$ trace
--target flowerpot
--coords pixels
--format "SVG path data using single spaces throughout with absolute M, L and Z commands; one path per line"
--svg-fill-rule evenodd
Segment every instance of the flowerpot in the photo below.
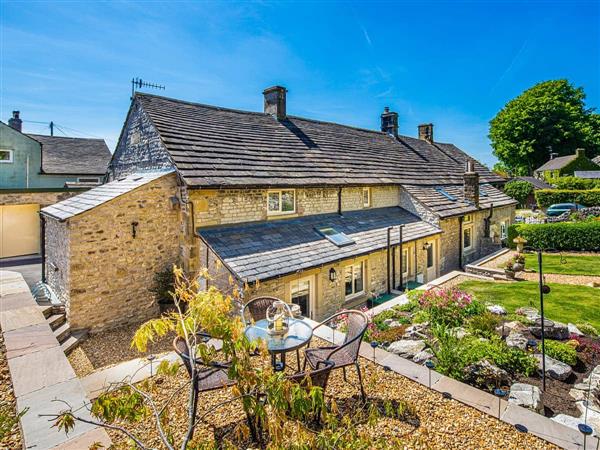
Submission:
M 518 263 L 514 263 L 513 266 L 513 271 L 516 272 L 520 272 L 524 270 L 524 264 Z

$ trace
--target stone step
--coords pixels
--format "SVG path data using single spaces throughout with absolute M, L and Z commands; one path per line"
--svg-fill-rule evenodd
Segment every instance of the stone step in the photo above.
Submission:
M 69 324 L 65 322 L 53 331 L 54 335 L 59 342 L 61 344 L 68 339 L 71 334 Z
M 39 308 L 42 313 L 46 319 L 52 315 L 53 315 L 53 306 L 50 304 L 46 305 L 38 305 Z
M 54 314 L 49 317 L 47 317 L 47 320 L 52 330 L 56 330 L 58 328 L 66 322 L 66 315 L 64 314 Z
M 87 331 L 78 331 L 71 334 L 65 341 L 61 343 L 61 348 L 66 355 L 67 355 L 76 348 L 87 335 Z

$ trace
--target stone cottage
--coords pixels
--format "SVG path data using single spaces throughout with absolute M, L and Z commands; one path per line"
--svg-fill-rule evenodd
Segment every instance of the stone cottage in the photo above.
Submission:
M 45 275 L 50 286 L 67 304 L 72 327 L 101 328 L 149 316 L 152 310 L 151 280 L 156 272 L 169 263 L 179 263 L 190 273 L 207 266 L 214 276 L 211 282 L 223 287 L 229 279 L 247 287 L 246 296 L 273 295 L 299 305 L 306 315 L 318 320 L 339 309 L 364 304 L 367 299 L 430 281 L 497 248 L 514 216 L 516 202 L 496 188 L 505 181 L 452 144 L 435 142 L 433 124 L 419 125 L 418 138 L 399 135 L 397 113 L 384 109 L 380 132 L 287 115 L 286 89 L 278 86 L 264 90 L 264 112 L 239 111 L 138 93 L 134 97 L 109 168 L 109 184 L 42 210 L 46 223 Z M 102 193 L 138 179 L 136 187 L 114 196 Z
M 600 170 L 600 165 L 593 160 L 587 157 L 585 153 L 585 149 L 576 149 L 576 154 L 552 158 L 543 165 L 534 171 L 535 178 L 551 183 L 561 176 L 573 176 L 575 171 Z

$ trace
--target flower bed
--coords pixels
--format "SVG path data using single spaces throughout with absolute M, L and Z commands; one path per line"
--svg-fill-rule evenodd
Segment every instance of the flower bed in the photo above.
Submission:
M 588 415 L 590 424 L 600 430 L 600 367 L 594 371 L 600 363 L 600 345 L 595 328 L 588 324 L 579 324 L 579 328 L 558 323 L 546 325 L 546 393 L 542 392 L 540 326 L 536 327 L 537 311 L 532 308 L 522 308 L 508 315 L 502 306 L 483 303 L 468 293 L 455 288 L 448 289 L 437 288 L 426 291 L 412 291 L 408 302 L 380 313 L 373 318 L 373 328 L 367 337 L 389 351 L 422 364 L 433 364 L 438 372 L 490 392 L 500 388 L 510 394 L 510 401 L 537 411 L 564 423 L 564 413 L 579 418 L 583 413 L 582 401 L 587 399 L 587 388 L 582 384 L 592 381 L 590 407 L 598 409 L 599 413 Z M 528 389 L 532 395 L 523 395 L 517 390 Z

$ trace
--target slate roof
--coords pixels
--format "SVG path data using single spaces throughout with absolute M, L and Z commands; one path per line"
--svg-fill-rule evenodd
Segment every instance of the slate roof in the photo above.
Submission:
M 600 155 L 597 156 L 593 158 L 592 159 L 592 160 L 595 164 L 600 165 Z
M 186 183 L 191 187 L 270 186 L 295 186 L 383 184 L 398 184 L 407 183 L 428 185 L 461 183 L 467 155 L 452 144 L 431 143 L 406 136 L 395 138 L 383 132 L 290 116 L 281 122 L 266 113 L 241 111 L 188 102 L 137 92 L 134 99 L 141 104 L 158 131 L 162 141 Z M 504 182 L 502 178 L 476 162 L 475 166 L 482 182 Z
M 570 155 L 553 158 L 537 169 L 536 168 L 535 172 L 539 172 L 549 170 L 557 170 L 562 168 L 577 158 L 577 154 L 572 154 L 574 155 Z
M 78 195 L 41 209 L 41 213 L 47 216 L 55 218 L 63 221 L 97 207 L 105 203 L 155 180 L 172 172 L 166 172 L 150 172 L 135 174 L 101 185 Z
M 534 187 L 536 189 L 552 189 L 553 187 L 552 185 L 546 182 L 535 177 L 529 176 L 521 176 L 513 178 L 513 180 L 525 181 L 531 183 Z
M 75 174 L 104 175 L 112 156 L 104 140 L 100 139 L 95 139 L 53 136 L 30 134 L 27 135 L 42 144 L 42 172 L 48 174 Z
M 592 170 L 590 171 L 574 171 L 574 176 L 579 178 L 594 179 L 600 179 L 600 170 Z
M 443 218 L 470 213 L 482 209 L 488 208 L 493 204 L 494 207 L 513 205 L 519 203 L 490 184 L 480 184 L 480 190 L 479 209 L 471 202 L 464 199 L 463 190 L 463 185 L 442 185 L 434 186 L 404 185 L 405 189 L 422 204 Z M 449 198 L 444 192 L 454 199 Z
M 387 227 L 404 224 L 403 242 L 441 233 L 440 229 L 424 221 L 400 207 L 389 207 L 348 212 L 344 212 L 343 217 L 336 214 L 315 215 L 292 219 L 287 219 L 212 228 L 201 228 L 197 230 L 199 235 L 220 258 L 228 268 L 242 280 L 249 282 L 273 278 L 298 271 L 373 252 L 387 247 Z M 350 237 L 356 243 L 343 247 L 338 247 L 318 233 L 314 227 L 330 226 Z M 392 242 L 398 242 L 399 237 L 397 228 L 392 231 Z

